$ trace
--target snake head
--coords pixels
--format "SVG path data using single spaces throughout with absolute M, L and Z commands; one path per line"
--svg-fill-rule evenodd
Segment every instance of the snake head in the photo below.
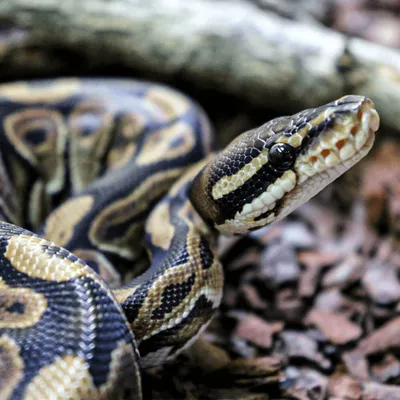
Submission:
M 379 126 L 379 116 L 372 101 L 364 96 L 349 95 L 317 108 L 308 109 L 291 116 L 277 118 L 257 128 L 242 134 L 212 160 L 196 177 L 190 188 L 190 198 L 198 212 L 208 223 L 224 233 L 243 233 L 280 220 L 319 192 L 364 157 L 373 145 L 375 134 Z

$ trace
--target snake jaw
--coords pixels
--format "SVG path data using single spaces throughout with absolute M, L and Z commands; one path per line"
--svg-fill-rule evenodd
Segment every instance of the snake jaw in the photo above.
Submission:
M 332 128 L 321 134 L 315 144 L 312 145 L 304 155 L 300 155 L 296 161 L 295 169 L 299 177 L 298 183 L 301 184 L 315 174 L 342 164 L 348 168 L 349 162 L 354 161 L 350 166 L 355 164 L 359 159 L 359 155 L 364 156 L 368 153 L 373 143 L 374 134 L 379 127 L 379 117 L 371 100 L 366 98 L 362 98 L 357 106 L 345 114 L 327 116 L 327 119 L 332 118 L 335 120 Z M 346 96 L 344 99 L 351 96 Z
M 294 168 L 297 178 L 297 186 L 283 200 L 276 220 L 282 219 L 296 208 L 310 199 L 367 155 L 374 143 L 375 135 L 380 123 L 379 116 L 372 101 L 366 97 L 356 96 L 346 96 L 336 102 L 345 102 L 351 98 L 353 106 L 342 113 L 332 115 L 328 118 L 333 118 L 333 125 L 319 135 L 304 154 L 300 154 L 296 161 Z M 353 103 L 358 97 L 358 102 Z

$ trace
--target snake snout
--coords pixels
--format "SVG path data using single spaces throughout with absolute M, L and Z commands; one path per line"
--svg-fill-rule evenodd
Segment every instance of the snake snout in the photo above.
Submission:
M 319 109 L 321 114 L 316 119 L 322 127 L 319 134 L 297 159 L 294 168 L 298 182 L 290 194 L 286 195 L 278 219 L 282 218 L 315 195 L 362 159 L 370 150 L 374 141 L 375 133 L 379 127 L 379 116 L 372 101 L 364 96 L 346 96 Z
M 361 97 L 361 99 L 356 107 L 350 110 L 348 114 L 343 119 L 338 117 L 332 132 L 333 143 L 330 143 L 331 151 L 336 152 L 340 160 L 343 162 L 348 160 L 365 147 L 374 136 L 379 127 L 380 120 L 374 104 L 369 98 Z M 330 150 L 326 149 L 321 152 L 325 154 Z M 354 96 L 346 96 L 344 99 L 348 97 L 354 98 Z
M 343 97 L 332 104 L 333 105 L 324 111 L 327 126 L 312 145 L 303 156 L 298 158 L 297 163 L 297 167 L 300 177 L 300 183 L 320 172 L 334 168 L 344 164 L 347 169 L 357 162 L 366 155 L 372 146 L 374 139 L 374 135 L 379 127 L 379 116 L 371 99 L 361 96 L 356 96 L 352 95 Z

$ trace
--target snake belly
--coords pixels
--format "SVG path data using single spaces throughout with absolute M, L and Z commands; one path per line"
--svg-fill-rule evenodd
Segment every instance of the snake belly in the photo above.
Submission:
M 162 86 L 131 81 L 67 79 L 0 85 L 0 189 L 0 348 L 0 398 L 23 399 L 84 399 L 141 398 L 140 368 L 158 365 L 171 359 L 195 340 L 208 324 L 222 300 L 223 272 L 215 250 L 217 233 L 244 233 L 277 221 L 308 200 L 366 155 L 372 146 L 380 121 L 372 101 L 362 96 L 347 96 L 325 105 L 273 120 L 241 135 L 221 152 L 210 156 L 210 128 L 206 117 L 199 107 L 179 93 Z M 113 267 L 132 268 L 142 253 L 142 245 L 146 248 L 150 261 L 147 270 L 122 286 Z M 38 231 L 38 235 L 16 225 Z

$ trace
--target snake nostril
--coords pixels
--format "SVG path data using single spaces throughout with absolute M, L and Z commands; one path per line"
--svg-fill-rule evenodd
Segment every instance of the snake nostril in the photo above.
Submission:
M 339 140 L 336 144 L 337 149 L 339 150 L 343 148 L 346 142 L 346 140 Z

